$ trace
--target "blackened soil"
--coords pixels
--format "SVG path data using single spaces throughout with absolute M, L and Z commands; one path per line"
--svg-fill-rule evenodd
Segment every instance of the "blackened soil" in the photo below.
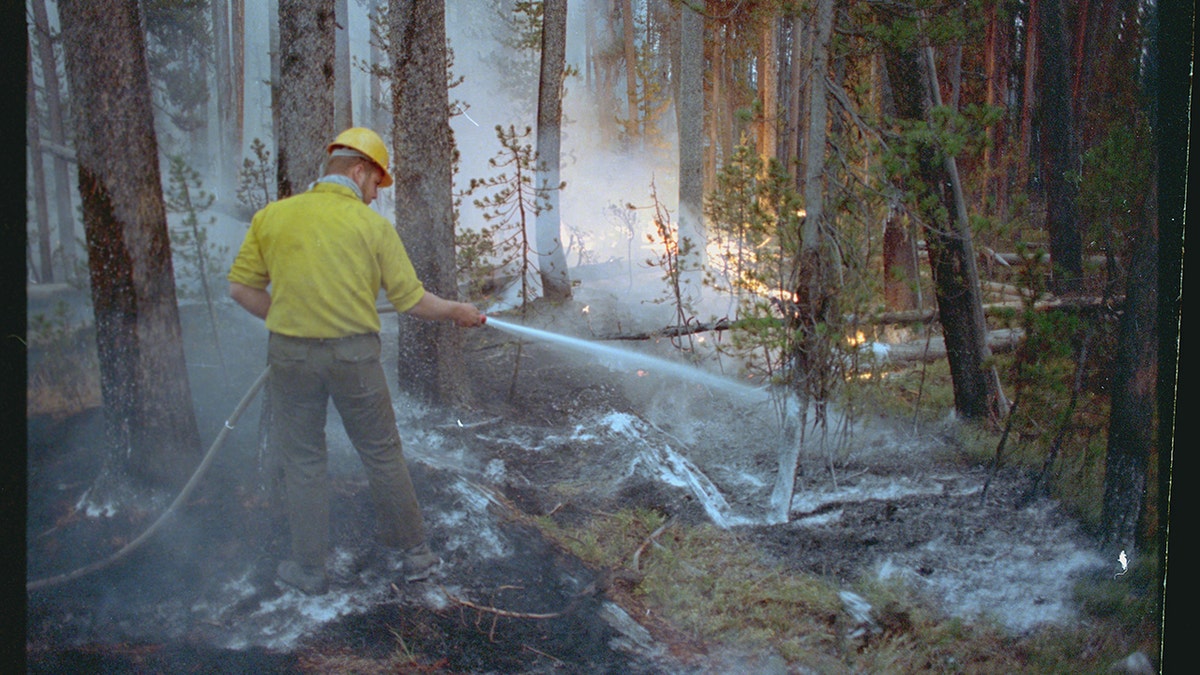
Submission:
M 593 569 L 541 535 L 531 518 L 546 515 L 565 527 L 595 514 L 636 506 L 655 509 L 687 524 L 708 518 L 691 491 L 630 472 L 631 454 L 617 442 L 576 442 L 573 430 L 578 421 L 614 413 L 645 421 L 648 407 L 665 413 L 656 431 L 727 473 L 716 480 L 734 481 L 739 471 L 773 477 L 774 453 L 770 447 L 733 445 L 755 431 L 748 421 L 723 438 L 709 435 L 708 425 L 718 408 L 695 407 L 678 394 L 681 385 L 641 385 L 637 374 L 607 370 L 569 354 L 486 328 L 470 332 L 465 357 L 475 401 L 457 410 L 401 409 L 405 449 L 434 546 L 446 563 L 431 582 L 405 585 L 375 543 L 366 481 L 352 453 L 344 452 L 333 464 L 332 544 L 347 557 L 331 569 L 331 598 L 322 605 L 309 602 L 275 583 L 274 568 L 287 549 L 286 525 L 272 497 L 257 445 L 258 406 L 249 409 L 195 494 L 147 544 L 119 562 L 71 581 L 29 593 L 26 620 L 28 673 L 192 673 L 702 673 L 707 646 L 690 643 L 662 626 L 635 627 L 629 593 L 615 593 L 606 571 Z M 825 501 L 797 518 L 833 516 L 828 525 L 741 526 L 738 533 L 784 567 L 848 583 L 888 556 L 934 589 L 955 588 L 957 578 L 974 569 L 977 586 L 993 583 L 995 557 L 1022 571 L 1011 587 L 1023 589 L 1041 555 L 1070 559 L 1076 545 L 1054 509 L 1014 509 L 1029 477 L 1005 471 L 993 478 L 986 499 L 980 499 L 981 470 L 951 464 L 935 467 L 924 447 L 917 458 L 865 454 L 839 467 L 838 485 L 848 491 L 872 481 L 944 481 L 942 488 L 902 495 Z M 29 420 L 27 578 L 45 580 L 106 558 L 146 530 L 175 494 L 149 494 L 104 480 L 100 418 L 93 412 L 70 420 Z M 184 315 L 199 428 L 210 440 L 266 360 L 263 329 L 230 307 L 222 309 L 225 369 L 208 343 L 203 311 Z M 578 307 L 567 307 L 538 325 L 585 338 L 602 319 L 582 323 Z M 94 516 L 79 510 L 86 492 L 100 486 L 121 505 L 112 516 Z M 814 495 L 831 482 L 818 457 L 800 478 Z M 1020 590 L 1015 601 L 1045 607 L 1055 599 Z M 385 367 L 395 373 L 395 357 L 385 349 Z
M 467 533 L 436 525 L 439 515 L 463 510 L 462 473 L 409 459 L 419 498 L 431 522 L 431 542 L 445 560 L 439 575 L 427 583 L 405 584 L 374 542 L 372 509 L 362 469 L 334 473 L 331 522 L 334 546 L 352 558 L 331 574 L 331 594 L 359 603 L 359 609 L 314 622 L 292 640 L 272 641 L 253 633 L 265 614 L 284 615 L 278 606 L 293 603 L 297 623 L 313 610 L 275 580 L 274 568 L 287 551 L 286 527 L 261 464 L 257 444 L 258 404 L 249 409 L 197 490 L 152 539 L 132 553 L 91 573 L 58 583 L 60 576 L 109 558 L 150 526 L 175 496 L 170 491 L 148 494 L 117 479 L 104 481 L 103 421 L 95 410 L 71 419 L 29 420 L 27 580 L 56 582 L 27 594 L 25 654 L 29 673 L 204 673 L 429 672 L 465 673 L 612 672 L 641 673 L 678 672 L 677 668 L 613 646 L 622 634 L 602 617 L 607 600 L 601 574 L 543 537 L 527 520 L 543 506 L 511 499 L 498 489 L 486 509 L 488 537 L 501 540 L 503 555 L 480 555 Z M 515 426 L 560 424 L 581 406 L 614 405 L 607 388 L 566 369 L 554 380 L 555 355 L 527 347 L 517 387 L 512 386 L 515 346 L 504 337 L 479 332 L 469 352 L 478 403 L 456 414 L 469 419 L 498 419 Z M 202 435 L 210 440 L 264 363 L 263 339 L 228 307 L 224 370 L 199 337 L 189 351 L 195 395 Z M 98 483 L 119 507 L 110 515 L 90 515 L 82 508 Z M 234 586 L 250 588 L 228 606 L 216 607 Z M 185 328 L 204 335 L 200 316 L 185 314 Z M 535 477 L 538 467 L 530 464 L 517 470 Z

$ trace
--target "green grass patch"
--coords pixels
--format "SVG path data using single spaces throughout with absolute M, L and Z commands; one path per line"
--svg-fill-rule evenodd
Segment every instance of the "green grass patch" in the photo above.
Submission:
M 969 621 L 946 617 L 920 598 L 910 587 L 897 580 L 863 579 L 851 589 L 869 602 L 880 631 L 864 637 L 847 637 L 852 627 L 833 583 L 821 577 L 790 571 L 767 557 L 757 546 L 732 531 L 705 524 L 688 526 L 672 523 L 655 510 L 635 509 L 608 514 L 598 513 L 580 527 L 564 528 L 547 516 L 536 520 L 544 532 L 593 566 L 614 570 L 614 577 L 635 580 L 624 590 L 647 613 L 693 642 L 747 650 L 769 650 L 800 671 L 831 673 L 891 672 L 976 673 L 1038 672 L 1043 673 L 1107 672 L 1109 666 L 1137 649 L 1154 656 L 1157 637 L 1157 570 L 1153 559 L 1133 561 L 1126 576 L 1081 581 L 1075 595 L 1084 620 L 1076 627 L 1049 627 L 1016 637 L 985 617 Z

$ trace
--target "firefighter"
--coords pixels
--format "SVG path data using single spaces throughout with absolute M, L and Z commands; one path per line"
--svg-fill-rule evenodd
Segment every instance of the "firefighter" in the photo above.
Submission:
M 278 579 L 308 594 L 322 594 L 329 588 L 325 568 L 329 545 L 330 492 L 325 435 L 326 409 L 331 398 L 364 466 L 379 522 L 381 544 L 403 552 L 403 578 L 408 581 L 426 580 L 442 561 L 428 546 L 425 527 L 402 450 L 390 394 L 380 360 L 380 319 L 375 303 L 381 289 L 397 311 L 430 321 L 452 321 L 462 327 L 480 326 L 486 319 L 474 305 L 441 298 L 424 289 L 397 233 L 388 220 L 369 207 L 381 188 L 392 186 L 387 150 L 379 135 L 366 127 L 343 130 L 328 146 L 324 174 L 304 192 L 269 204 L 256 214 L 228 275 L 231 297 L 254 316 L 264 319 L 269 333 L 268 349 L 270 418 L 269 449 L 281 461 L 292 554 L 277 566 Z

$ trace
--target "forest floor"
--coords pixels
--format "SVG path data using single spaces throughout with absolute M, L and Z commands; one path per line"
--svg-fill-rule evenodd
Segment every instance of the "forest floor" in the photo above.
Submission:
M 257 449 L 257 403 L 242 418 L 195 495 L 148 544 L 110 568 L 28 594 L 26 652 L 29 673 L 267 672 L 630 673 L 810 672 L 761 647 L 714 642 L 651 611 L 622 570 L 586 562 L 544 531 L 549 522 L 567 532 L 597 516 L 641 508 L 660 514 L 677 528 L 714 524 L 782 574 L 810 574 L 846 591 L 865 578 L 904 582 L 941 614 L 992 623 L 1015 635 L 1076 621 L 1072 585 L 1088 575 L 1110 576 L 1118 562 L 1103 560 L 1077 525 L 1051 499 L 1012 507 L 1030 479 L 1022 471 L 1001 470 L 982 494 L 987 468 L 962 461 L 946 428 L 913 431 L 911 420 L 870 413 L 855 421 L 851 440 L 830 453 L 805 453 L 787 523 L 772 522 L 769 505 L 778 465 L 772 406 L 716 387 L 533 341 L 487 326 L 468 332 L 466 365 L 474 402 L 457 410 L 421 405 L 397 394 L 395 409 L 433 545 L 445 562 L 428 582 L 403 584 L 392 556 L 373 545 L 371 508 L 361 467 L 332 410 L 328 430 L 333 487 L 331 591 L 313 598 L 278 585 L 273 570 L 286 551 L 286 527 L 267 497 Z M 94 411 L 64 420 L 30 418 L 28 450 L 27 579 L 44 579 L 105 558 L 143 531 L 175 496 L 111 488 L 103 499 L 95 488 L 102 466 L 100 419 Z M 197 415 L 206 448 L 265 361 L 265 333 L 260 325 L 226 304 L 219 319 L 224 368 L 210 342 L 205 312 L 194 309 L 183 314 Z M 524 319 L 503 318 L 578 337 L 662 327 L 627 290 L 582 281 L 575 300 L 554 307 L 538 305 Z M 830 621 L 847 641 L 867 623 L 849 600 Z M 671 344 L 643 342 L 627 348 L 661 358 L 673 358 Z M 394 327 L 385 329 L 385 367 L 396 373 Z M 637 549 L 644 560 L 655 555 L 654 545 Z

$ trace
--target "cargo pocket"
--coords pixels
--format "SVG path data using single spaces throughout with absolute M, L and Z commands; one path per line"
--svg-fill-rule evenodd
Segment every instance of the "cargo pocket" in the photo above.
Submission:
M 304 342 L 281 336 L 272 335 L 269 339 L 269 344 L 268 348 L 269 360 L 272 364 L 277 364 L 282 367 L 293 367 L 308 360 L 310 346 Z

